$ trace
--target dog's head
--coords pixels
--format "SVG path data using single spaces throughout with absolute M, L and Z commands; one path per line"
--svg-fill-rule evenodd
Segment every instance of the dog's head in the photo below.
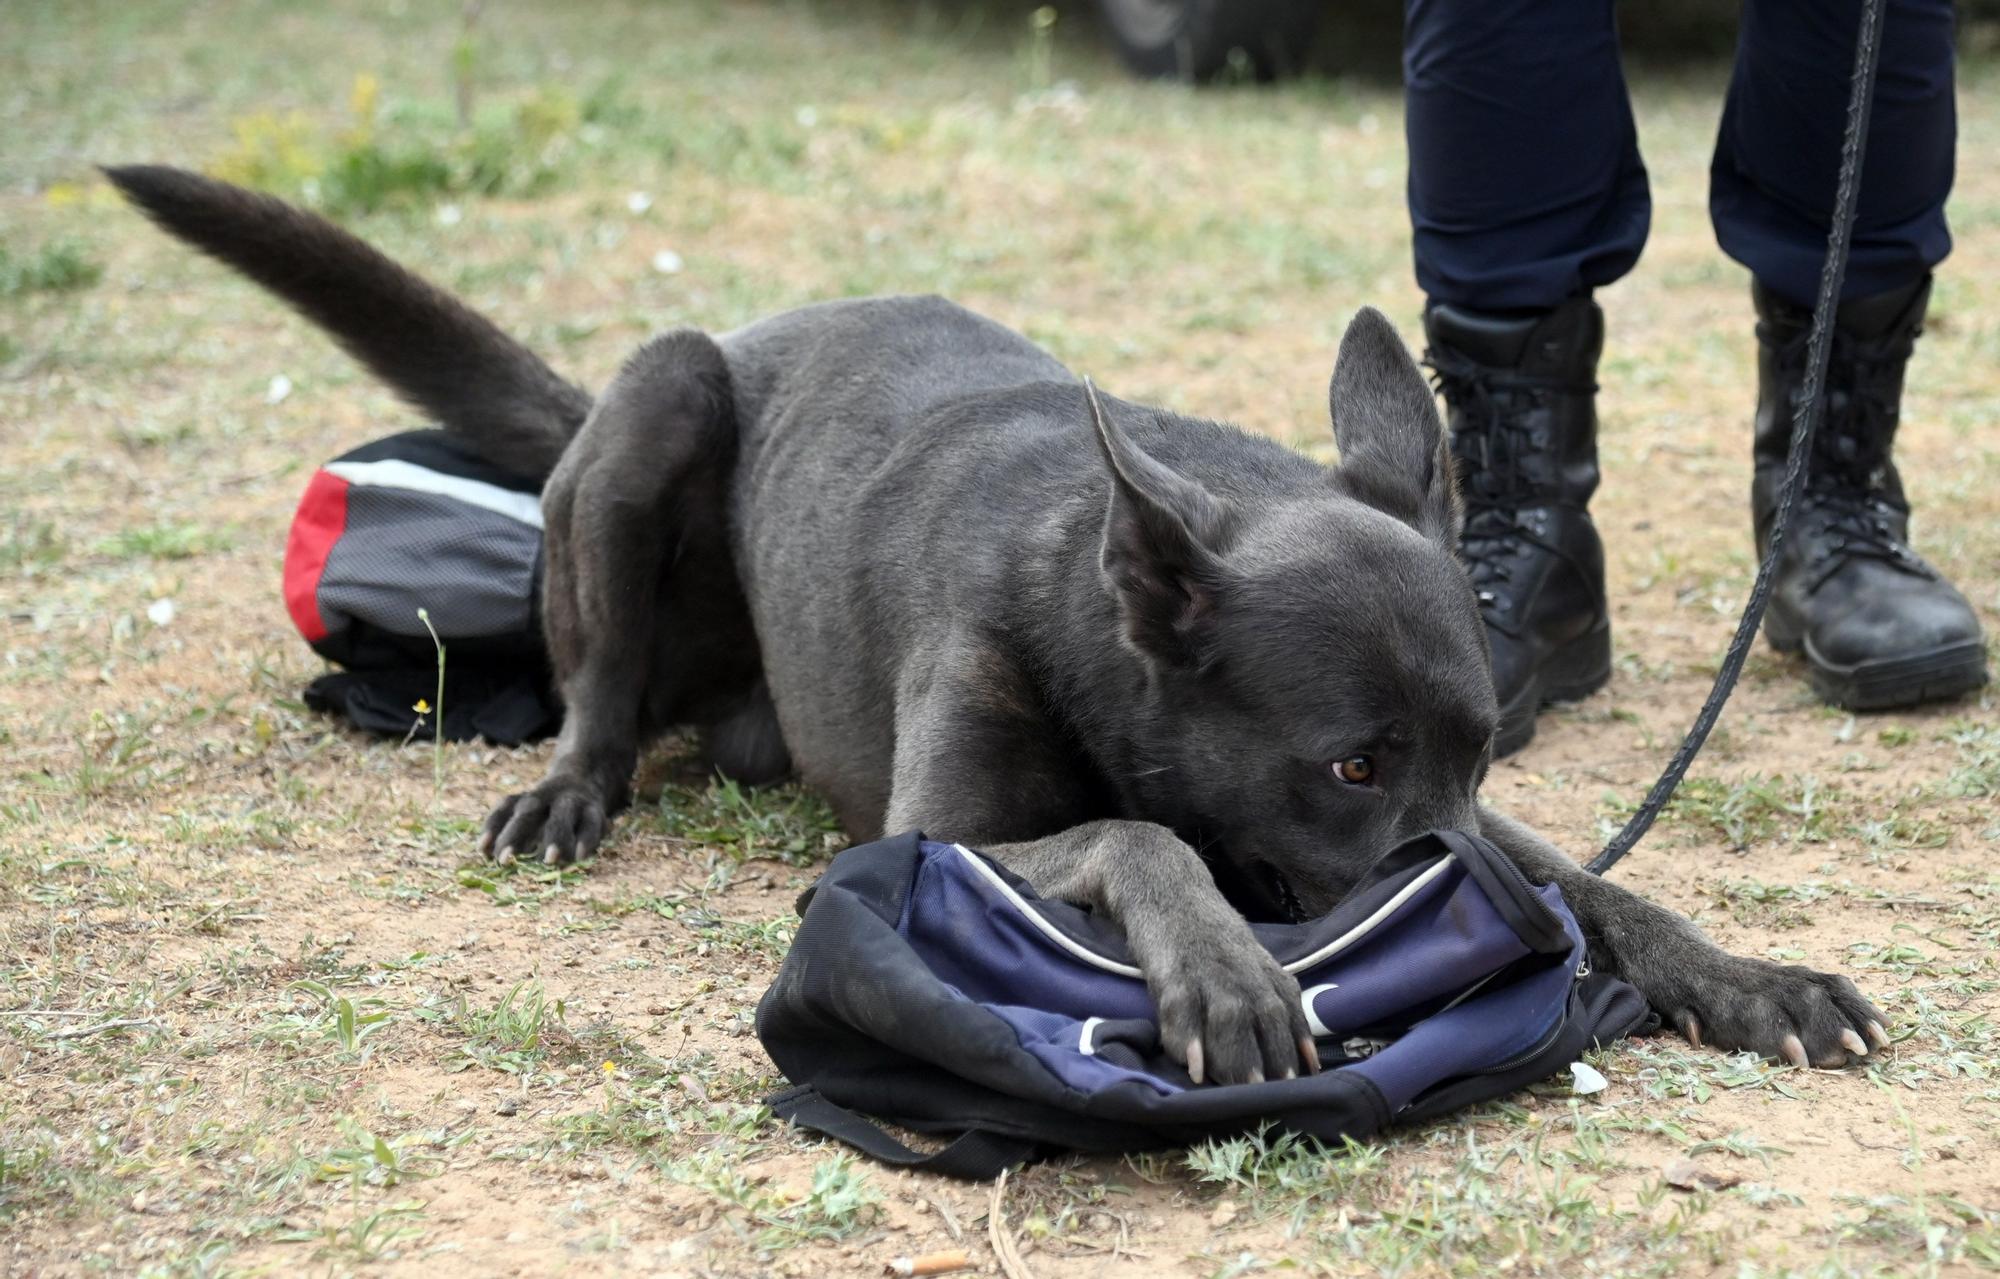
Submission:
M 1143 795 L 1146 811 L 1197 836 L 1238 904 L 1262 918 L 1310 918 L 1326 911 L 1373 860 L 1408 838 L 1434 828 L 1476 829 L 1475 793 L 1485 774 L 1498 717 L 1484 629 L 1471 585 L 1454 552 L 1460 518 L 1451 463 L 1433 394 L 1388 320 L 1363 309 L 1343 338 L 1329 394 L 1341 464 L 1301 496 L 1291 484 L 1265 495 L 1216 493 L 1139 450 L 1090 400 L 1094 423 L 1114 480 L 1100 560 L 1132 647 L 1147 668 L 1145 702 L 1134 726 L 1137 767 L 1125 783 Z

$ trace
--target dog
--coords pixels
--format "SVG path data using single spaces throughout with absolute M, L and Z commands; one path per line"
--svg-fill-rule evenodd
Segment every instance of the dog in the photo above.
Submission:
M 1329 910 L 1381 854 L 1434 827 L 1476 832 L 1497 844 L 1534 884 L 1557 883 L 1586 932 L 1592 964 L 1623 976 L 1689 1041 L 1824 1067 L 1847 1065 L 1888 1044 L 1881 1014 L 1843 977 L 1724 953 L 1686 919 L 1585 871 L 1535 833 L 1478 802 L 1498 719 L 1483 623 L 1454 548 L 1460 519 L 1446 439 L 1431 390 L 1388 320 L 1364 308 L 1345 330 L 1330 384 L 1330 414 L 1341 463 L 1332 469 L 1262 437 L 1103 395 L 1006 327 L 936 297 L 861 298 L 804 306 L 716 336 L 683 329 L 646 342 L 596 397 L 574 386 L 484 318 L 324 219 L 271 198 L 168 167 L 109 168 L 108 179 L 161 228 L 255 280 L 315 323 L 409 402 L 501 467 L 545 479 L 545 632 L 567 714 L 545 779 L 493 809 L 479 842 L 490 857 L 566 862 L 591 856 L 625 805 L 642 745 L 670 730 L 693 730 L 719 772 L 753 785 L 796 774 L 825 796 L 854 839 L 911 829 L 980 848 L 1050 895 L 1100 911 L 1122 927 L 1157 1005 L 1162 1041 L 1196 1081 L 1255 1082 L 1319 1068 L 1296 985 L 1255 941 L 1245 919 L 1305 920 Z

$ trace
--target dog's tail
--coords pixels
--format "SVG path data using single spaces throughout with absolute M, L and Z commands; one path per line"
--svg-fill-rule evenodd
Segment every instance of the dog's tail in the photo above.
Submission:
M 592 396 L 555 373 L 540 358 L 462 302 L 407 270 L 330 221 L 276 199 L 170 166 L 118 166 L 103 170 L 112 183 L 162 229 L 261 284 L 320 327 L 400 395 L 498 466 L 532 478 L 545 478 L 591 408 Z

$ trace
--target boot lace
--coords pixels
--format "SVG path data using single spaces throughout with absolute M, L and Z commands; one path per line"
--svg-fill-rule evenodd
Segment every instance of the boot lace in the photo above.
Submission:
M 1807 484 L 1799 509 L 1820 536 L 1814 539 L 1824 558 L 1814 577 L 1814 589 L 1854 559 L 1875 559 L 1919 575 L 1930 575 L 1929 567 L 1911 550 L 1900 531 L 1910 509 L 1886 484 L 1891 447 L 1900 414 L 1891 382 L 1912 351 L 1910 338 L 1857 339 L 1836 329 L 1832 336 L 1824 412 L 1814 437 Z M 1793 408 L 1802 387 L 1810 331 L 1801 329 L 1777 346 L 1778 362 L 1792 388 Z
M 1545 537 L 1539 521 L 1523 518 L 1525 508 L 1548 504 L 1545 495 L 1537 491 L 1538 471 L 1524 463 L 1552 444 L 1530 422 L 1530 414 L 1554 394 L 1594 394 L 1596 385 L 1481 365 L 1447 350 L 1433 349 L 1425 353 L 1424 364 L 1431 369 L 1433 385 L 1452 410 L 1452 452 L 1459 465 L 1459 488 L 1466 515 L 1458 547 L 1483 613 L 1490 615 L 1507 607 L 1504 588 L 1522 545 L 1532 545 L 1568 562 L 1582 575 L 1588 575 L 1566 550 Z

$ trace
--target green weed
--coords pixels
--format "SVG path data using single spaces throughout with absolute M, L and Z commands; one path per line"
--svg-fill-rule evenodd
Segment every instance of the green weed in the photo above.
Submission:
M 1294 1231 L 1314 1207 L 1343 1199 L 1384 1164 L 1386 1148 L 1347 1140 L 1339 1147 L 1329 1147 L 1311 1138 L 1275 1130 L 1266 1125 L 1254 1133 L 1225 1140 L 1211 1140 L 1188 1150 L 1184 1164 L 1199 1182 L 1232 1187 L 1247 1194 L 1259 1208 L 1289 1207 Z
M 394 1187 L 406 1181 L 433 1175 L 430 1161 L 406 1155 L 401 1141 L 391 1141 L 372 1133 L 350 1117 L 342 1117 L 339 1126 L 344 1142 L 328 1150 L 317 1160 L 316 1177 L 320 1180 L 346 1183 L 351 1189 Z
M 666 1172 L 676 1180 L 705 1190 L 742 1211 L 759 1228 L 755 1237 L 760 1248 L 774 1250 L 822 1240 L 837 1240 L 851 1236 L 881 1219 L 881 1194 L 871 1185 L 868 1172 L 846 1153 L 822 1161 L 814 1167 L 808 1191 L 795 1197 L 772 1189 L 766 1179 L 747 1173 L 735 1151 L 716 1147 L 666 1166 Z
M 18 512 L 0 526 L 0 573 L 29 575 L 60 564 L 68 553 L 67 539 L 52 521 L 30 518 Z
M 230 539 L 210 525 L 191 521 L 168 521 L 122 529 L 96 544 L 97 553 L 120 559 L 182 560 L 228 547 Z
M 807 865 L 823 859 L 842 844 L 839 825 L 828 805 L 814 793 L 794 784 L 750 790 L 729 779 L 717 777 L 703 788 L 669 784 L 663 791 L 658 816 L 667 833 L 674 837 L 730 850 L 736 858 L 773 857 L 793 865 Z
M 418 1223 L 423 1217 L 423 1204 L 413 1201 L 390 1206 L 360 1215 L 346 1223 L 330 1223 L 316 1230 L 286 1230 L 273 1236 L 280 1241 L 317 1243 L 320 1257 L 339 1257 L 366 1263 L 394 1260 L 403 1249 L 424 1233 Z
M 563 1001 L 549 999 L 538 981 L 518 981 L 494 1007 L 474 1008 L 460 995 L 444 1013 L 419 1013 L 431 1019 L 444 1021 L 465 1037 L 448 1069 L 459 1071 L 475 1066 L 510 1074 L 525 1074 L 553 1055 L 567 1059 L 577 1056 L 577 1041 L 565 1025 Z
M 1734 781 L 1702 777 L 1685 778 L 1662 815 L 1661 823 L 1697 833 L 1721 837 L 1731 849 L 1744 849 L 1782 837 L 1797 841 L 1822 842 L 1835 833 L 1832 818 L 1841 797 L 1839 792 L 1809 776 L 1792 779 L 1752 774 Z M 1611 797 L 1612 814 L 1621 822 L 1637 805 L 1630 796 Z
M 73 242 L 64 240 L 45 245 L 29 256 L 16 258 L 0 243 L 0 297 L 10 298 L 36 292 L 67 292 L 86 288 L 98 282 L 103 274 L 102 266 L 89 258 L 83 249 Z
M 513 103 L 496 103 L 461 120 L 455 105 L 413 100 L 382 107 L 378 81 L 365 74 L 356 78 L 349 104 L 351 123 L 339 131 L 317 128 L 304 114 L 255 113 L 234 122 L 235 143 L 208 166 L 223 179 L 309 203 L 336 215 L 367 214 L 394 207 L 420 206 L 459 196 L 538 196 L 562 182 L 577 155 L 592 148 L 597 117 L 617 110 L 616 99 L 603 89 L 580 101 L 561 88 L 542 88 Z
M 267 1024 L 259 1034 L 268 1042 L 295 1042 L 311 1038 L 332 1044 L 341 1057 L 357 1062 L 366 1060 L 370 1054 L 369 1039 L 392 1023 L 394 1012 L 383 999 L 369 997 L 354 999 L 340 993 L 326 982 L 304 979 L 292 982 L 287 989 L 304 996 L 313 1004 L 309 1011 L 287 1013 Z
M 1958 762 L 1944 786 L 1948 794 L 1959 797 L 1987 797 L 2000 793 L 2000 728 L 1968 722 L 1960 722 L 1954 726 L 1948 740 L 1958 749 Z
M 584 867 L 573 865 L 551 867 L 536 861 L 519 861 L 503 865 L 482 860 L 460 866 L 455 873 L 459 885 L 485 894 L 495 906 L 516 906 L 534 908 L 561 895 L 584 879 L 586 872 Z
M 39 1198 L 55 1168 L 52 1144 L 48 1139 L 29 1141 L 12 1134 L 0 1136 L 0 1221 L 4 1221 L 27 1202 Z

